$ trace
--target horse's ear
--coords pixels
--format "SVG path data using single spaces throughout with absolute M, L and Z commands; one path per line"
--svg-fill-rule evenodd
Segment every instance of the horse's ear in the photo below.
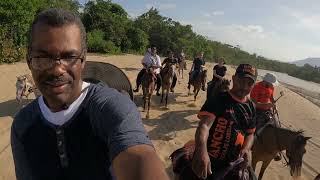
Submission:
M 313 137 L 304 137 L 304 138 L 306 141 L 312 138 Z

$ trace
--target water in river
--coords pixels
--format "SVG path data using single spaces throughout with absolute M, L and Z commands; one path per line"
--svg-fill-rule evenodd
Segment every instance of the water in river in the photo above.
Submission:
M 268 72 L 275 74 L 277 77 L 278 81 L 282 82 L 295 86 L 311 91 L 317 92 L 320 93 L 320 84 L 308 81 L 303 80 L 290 76 L 287 74 L 276 72 L 265 70 L 259 69 L 258 72 L 259 76 L 263 76 Z

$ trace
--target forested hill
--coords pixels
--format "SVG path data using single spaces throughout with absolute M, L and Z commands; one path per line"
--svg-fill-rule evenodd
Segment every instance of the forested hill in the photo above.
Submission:
M 251 54 L 236 47 L 207 39 L 203 36 L 193 32 L 191 25 L 184 25 L 170 18 L 162 16 L 157 9 L 151 9 L 143 14 L 134 19 L 130 18 L 127 12 L 121 6 L 110 1 L 97 0 L 94 2 L 90 1 L 82 7 L 77 1 L 73 0 L 8 0 L 4 1 L 0 1 L 0 63 L 10 63 L 18 61 L 25 58 L 25 54 L 28 29 L 37 12 L 50 7 L 62 7 L 74 11 L 80 15 L 87 31 L 88 47 L 90 52 L 111 53 L 111 54 L 122 53 L 144 54 L 148 45 L 153 44 L 157 46 L 161 55 L 165 56 L 167 51 L 170 50 L 177 52 L 182 48 L 191 60 L 198 51 L 204 51 L 206 61 L 213 61 L 220 57 L 224 57 L 227 63 L 236 65 L 242 63 L 251 63 L 259 68 L 281 72 L 303 79 L 320 83 L 320 73 L 319 68 L 315 68 L 307 64 L 302 67 L 297 67 L 296 65 L 268 59 L 255 54 Z

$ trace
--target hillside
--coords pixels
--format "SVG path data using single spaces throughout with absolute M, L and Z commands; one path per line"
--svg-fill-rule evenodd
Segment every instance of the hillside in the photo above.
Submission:
M 319 67 L 320 65 L 320 58 L 306 58 L 306 59 L 295 61 L 292 63 L 298 66 L 303 66 L 304 64 L 308 64 L 312 66 L 316 66 Z

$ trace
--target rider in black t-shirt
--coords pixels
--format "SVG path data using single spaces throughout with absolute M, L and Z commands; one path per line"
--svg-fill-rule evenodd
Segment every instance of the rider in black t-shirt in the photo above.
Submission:
M 227 69 L 225 65 L 224 67 L 225 62 L 224 58 L 222 58 L 218 60 L 218 64 L 214 66 L 213 71 L 213 77 L 212 81 L 215 81 L 220 80 L 225 76 Z
M 225 62 L 224 58 L 221 58 L 218 60 L 218 64 L 214 66 L 213 71 L 213 76 L 212 81 L 208 82 L 207 97 L 208 98 L 215 86 L 217 82 L 221 81 L 226 74 L 227 69 L 225 65 L 224 67 Z
M 198 115 L 200 119 L 199 125 L 196 131 L 195 139 L 196 141 L 195 152 L 193 158 L 192 167 L 193 171 L 199 178 L 206 179 L 206 178 L 211 179 L 213 173 L 217 172 L 227 167 L 228 163 L 242 157 L 250 164 L 250 150 L 253 144 L 255 128 L 256 128 L 255 115 L 255 107 L 253 103 L 247 96 L 249 94 L 253 87 L 257 77 L 257 72 L 255 68 L 248 64 L 241 64 L 237 69 L 235 75 L 232 77 L 233 81 L 233 88 L 228 92 L 221 93 L 206 100 Z M 232 174 L 225 179 L 233 179 L 236 177 Z
M 163 68 L 164 70 L 167 66 L 172 64 L 175 65 L 178 63 L 178 59 L 173 57 L 175 56 L 174 55 L 172 51 L 169 51 L 168 53 L 168 57 L 164 59 L 163 64 L 162 62 L 162 67 L 165 67 Z M 174 73 L 171 86 L 170 91 L 173 92 L 174 92 L 174 88 L 176 84 L 177 80 L 177 77 L 175 71 Z M 162 69 L 161 72 L 162 74 Z
M 204 67 L 205 63 L 203 56 L 203 52 L 202 52 L 198 54 L 198 56 L 194 59 L 191 70 L 190 69 L 189 76 L 188 89 L 190 89 L 190 82 L 194 80 L 200 73 Z M 202 90 L 205 91 L 205 84 L 202 85 Z

